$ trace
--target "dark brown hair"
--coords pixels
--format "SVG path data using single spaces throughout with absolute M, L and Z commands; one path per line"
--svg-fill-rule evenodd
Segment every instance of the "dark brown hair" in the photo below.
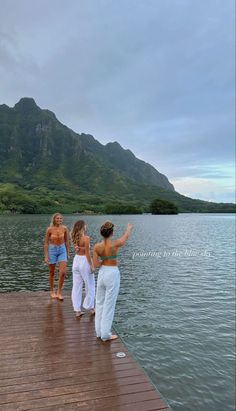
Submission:
M 114 225 L 111 221 L 107 221 L 101 226 L 100 231 L 101 235 L 105 238 L 108 238 L 112 233 L 113 235 L 113 231 Z

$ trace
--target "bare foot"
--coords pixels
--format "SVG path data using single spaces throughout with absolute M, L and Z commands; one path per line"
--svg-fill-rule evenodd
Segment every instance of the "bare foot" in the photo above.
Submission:
M 57 294 L 53 291 L 50 293 L 50 297 L 53 299 L 57 298 Z
M 119 337 L 116 335 L 111 335 L 109 339 L 103 340 L 102 338 L 102 341 L 105 341 L 103 342 L 115 340 Z
M 57 294 L 57 297 L 56 297 L 59 301 L 63 301 L 64 299 L 64 298 L 61 294 Z
M 78 318 L 85 314 L 85 312 L 83 311 L 77 311 L 76 314 L 76 318 Z
M 114 340 L 119 338 L 118 337 L 117 335 L 111 335 L 110 340 Z

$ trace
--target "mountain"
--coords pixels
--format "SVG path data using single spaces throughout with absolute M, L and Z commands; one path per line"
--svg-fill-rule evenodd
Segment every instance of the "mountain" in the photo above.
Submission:
M 130 150 L 125 150 L 116 142 L 103 145 L 96 140 L 91 135 L 77 134 L 59 122 L 51 111 L 40 109 L 32 98 L 22 98 L 12 109 L 4 105 L 0 106 L 0 152 L 1 170 L 0 177 L 1 181 L 14 182 L 20 183 L 26 180 L 31 184 L 43 184 L 78 185 L 83 189 L 97 191 L 99 186 L 107 188 L 112 185 L 117 190 L 130 181 L 141 184 L 147 184 L 160 187 L 174 192 L 174 187 L 163 174 L 159 173 L 155 168 L 141 160 L 137 159 Z
M 76 133 L 58 121 L 54 113 L 38 107 L 33 98 L 22 98 L 12 109 L 4 104 L 0 106 L 0 211 L 6 209 L 37 212 L 57 210 L 78 211 L 87 210 L 100 211 L 105 204 L 112 202 L 128 202 L 148 210 L 149 202 L 155 198 L 160 198 L 173 201 L 179 206 L 180 211 L 203 211 L 210 208 L 215 210 L 214 203 L 210 203 L 185 197 L 177 193 L 167 177 L 159 172 L 151 165 L 139 159 L 129 150 L 123 149 L 117 141 L 103 145 L 91 135 Z M 217 204 L 219 210 L 226 210 L 227 206 Z M 28 204 L 32 208 L 23 207 L 22 203 Z

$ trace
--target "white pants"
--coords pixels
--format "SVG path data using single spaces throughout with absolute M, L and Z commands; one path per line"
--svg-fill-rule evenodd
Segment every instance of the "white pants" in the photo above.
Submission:
M 119 270 L 117 266 L 102 266 L 99 270 L 97 283 L 96 304 L 95 325 L 96 333 L 97 337 L 101 337 L 103 341 L 110 338 L 111 334 L 111 330 L 115 309 L 116 301 L 118 296 L 120 284 L 120 274 Z
M 74 256 L 72 269 L 73 275 L 72 300 L 72 302 L 74 311 L 81 311 L 82 294 L 83 282 L 85 283 L 85 297 L 83 303 L 83 307 L 86 309 L 94 309 L 95 289 L 95 281 L 94 274 L 91 273 L 91 269 L 86 256 L 76 255 Z

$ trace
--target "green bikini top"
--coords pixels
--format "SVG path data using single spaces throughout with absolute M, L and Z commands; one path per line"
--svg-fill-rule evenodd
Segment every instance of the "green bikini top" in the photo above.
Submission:
M 107 260 L 113 260 L 117 259 L 117 255 L 115 255 L 115 251 L 114 242 L 112 245 L 112 254 L 108 256 L 100 256 L 100 258 L 102 261 Z

